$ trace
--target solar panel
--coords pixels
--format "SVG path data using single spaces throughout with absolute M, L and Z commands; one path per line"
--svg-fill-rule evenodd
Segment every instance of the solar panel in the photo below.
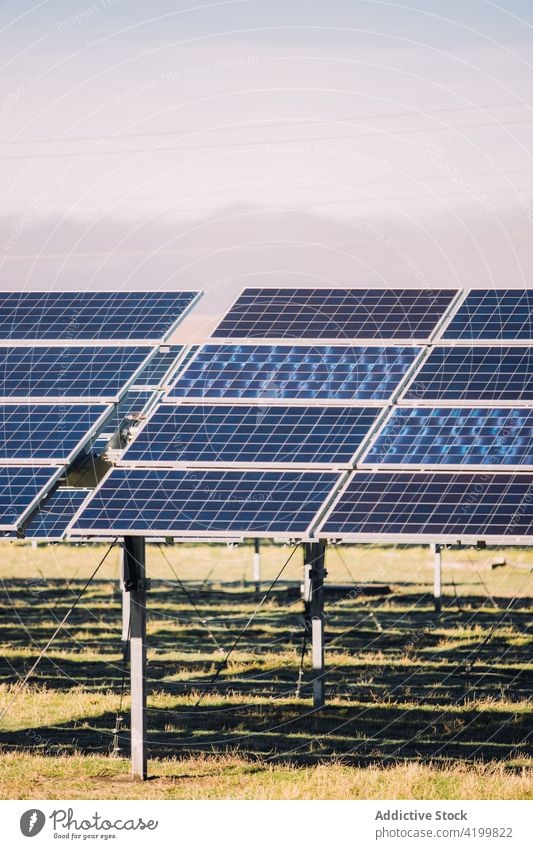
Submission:
M 526 347 L 498 346 L 488 347 L 464 346 L 450 347 L 436 347 L 430 354 L 403 395 L 401 400 L 430 401 L 469 401 L 475 403 L 479 401 L 531 401 L 533 397 L 533 349 Z
M 72 399 L 95 399 L 113 401 L 117 399 L 125 387 L 152 351 L 149 347 L 45 347 L 0 347 L 0 363 L 1 395 L 6 400 L 34 401 L 41 398 L 46 401 L 53 398 Z
M 0 463 L 18 463 L 27 461 L 35 463 L 69 463 L 78 449 L 96 430 L 98 423 L 105 420 L 105 412 L 111 413 L 111 407 L 105 405 L 69 404 L 56 405 L 13 404 L 0 406 Z
M 66 529 L 92 490 L 72 487 L 62 487 L 52 492 L 31 517 L 24 530 L 24 536 L 29 539 L 52 541 L 59 541 L 65 537 Z
M 533 336 L 533 293 L 529 290 L 511 290 L 497 289 L 495 290 L 474 290 L 469 293 L 443 334 L 443 339 L 472 340 L 531 340 Z
M 161 393 L 158 393 L 152 390 L 135 390 L 133 389 L 128 391 L 117 405 L 117 427 L 125 416 L 129 415 L 133 416 L 142 414 L 155 397 L 159 397 Z
M 258 464 L 305 464 L 338 464 L 351 465 L 351 461 L 381 411 L 377 408 L 337 407 L 190 405 L 165 404 L 158 407 L 123 455 L 123 462 L 170 464 L 175 462 L 229 464 L 233 463 Z
M 106 477 L 72 525 L 72 535 L 121 535 L 125 533 L 151 536 L 222 536 L 233 533 L 252 536 L 273 535 L 288 536 L 305 534 L 339 477 L 335 472 L 186 471 L 154 469 L 128 469 L 116 468 Z
M 165 378 L 174 365 L 177 359 L 184 350 L 184 346 L 175 345 L 170 346 L 163 346 L 155 354 L 137 377 L 135 383 L 135 387 L 151 388 L 156 389 L 163 385 Z
M 168 394 L 167 398 L 282 399 L 372 401 L 380 402 L 387 401 L 414 362 L 420 349 L 412 347 L 354 346 L 210 345 L 202 348 Z
M 491 465 L 533 465 L 533 410 L 521 408 L 404 408 L 396 408 L 378 435 L 374 443 L 362 460 L 362 464 L 409 465 Z
M 396 339 L 419 340 L 428 338 L 456 296 L 456 290 L 384 289 L 334 289 L 248 288 L 242 293 L 213 333 L 213 337 L 236 338 L 351 339 Z
M 198 296 L 198 292 L 87 292 L 0 292 L 0 340 L 85 340 L 89 341 L 106 340 L 162 340 L 166 337 Z
M 62 468 L 37 466 L 9 466 L 0 468 L 0 530 L 17 530 L 29 513 L 34 505 L 54 483 L 62 472 Z
M 486 473 L 431 473 L 357 472 L 352 477 L 318 531 L 319 536 L 364 541 L 456 541 L 508 538 L 506 542 L 526 540 L 533 532 L 533 513 L 531 506 L 533 495 L 533 474 Z

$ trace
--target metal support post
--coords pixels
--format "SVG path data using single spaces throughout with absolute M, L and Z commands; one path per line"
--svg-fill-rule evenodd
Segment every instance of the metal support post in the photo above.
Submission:
M 120 585 L 122 604 L 122 642 L 128 644 L 125 648 L 128 657 L 129 655 L 130 621 L 130 592 L 125 589 L 125 552 L 122 548 Z
M 146 579 L 145 539 L 141 537 L 124 537 L 124 590 L 130 594 L 130 666 L 131 688 L 131 755 L 132 777 L 143 780 L 147 779 L 147 760 L 146 747 L 147 725 L 146 702 L 146 593 L 150 583 Z
M 316 710 L 325 706 L 325 663 L 324 640 L 324 598 L 323 585 L 326 574 L 325 565 L 325 544 L 312 542 L 304 544 L 304 573 L 309 575 L 310 583 L 310 599 L 309 603 L 311 626 L 312 654 L 313 684 L 313 705 Z M 305 591 L 305 577 L 304 579 L 304 593 Z M 307 573 L 307 567 L 310 567 L 309 572 Z
M 259 594 L 261 587 L 261 565 L 260 542 L 259 538 L 254 538 L 254 548 L 252 572 L 252 579 L 255 585 L 255 591 Z
M 436 614 L 440 614 L 442 606 L 441 601 L 442 573 L 442 561 L 441 548 L 440 544 L 435 544 L 431 546 L 434 554 L 434 605 Z

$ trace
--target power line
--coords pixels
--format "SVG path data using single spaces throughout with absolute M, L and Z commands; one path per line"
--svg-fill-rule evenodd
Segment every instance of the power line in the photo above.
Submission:
M 114 134 L 107 136 L 80 136 L 67 139 L 50 138 L 12 141 L 0 141 L 0 145 L 27 144 L 45 144 L 60 141 L 102 141 L 106 139 L 113 139 L 171 136 L 181 133 L 190 134 L 209 132 L 222 132 L 253 129 L 266 127 L 297 126 L 304 126 L 310 124 L 319 124 L 369 120 L 385 118 L 424 116 L 443 113 L 504 108 L 522 107 L 533 105 L 533 101 L 517 101 L 513 102 L 456 107 L 447 107 L 425 110 L 409 110 L 402 112 L 376 113 L 359 116 L 329 117 L 323 118 L 271 120 L 266 119 L 258 122 L 247 122 L 236 125 L 224 125 L 207 128 L 198 128 L 163 131 L 148 131 L 132 133 Z
M 313 137 L 300 137 L 288 140 L 284 139 L 264 140 L 191 145 L 183 145 L 163 147 L 159 146 L 151 148 L 126 148 L 111 150 L 72 151 L 68 152 L 1 156 L 2 161 L 25 160 L 33 160 L 53 158 L 81 157 L 104 156 L 128 153 L 164 153 L 178 151 L 236 148 L 245 148 L 269 145 L 287 145 L 333 141 L 355 140 L 365 138 L 388 136 L 398 136 L 425 133 L 448 132 L 458 132 L 465 130 L 484 128 L 504 127 L 533 123 L 533 118 L 507 121 L 503 124 L 498 121 L 457 126 L 434 127 L 411 129 L 399 129 L 375 131 L 367 133 Z

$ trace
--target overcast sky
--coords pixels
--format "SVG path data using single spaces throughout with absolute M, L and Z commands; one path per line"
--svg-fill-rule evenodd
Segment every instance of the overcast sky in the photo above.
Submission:
M 430 286 L 530 286 L 533 251 L 533 7 L 530 1 L 414 0 L 405 4 L 370 0 L 233 0 L 217 3 L 128 0 L 41 0 L 4 0 L 0 4 L 1 288 L 201 288 L 207 292 L 202 305 L 188 321 L 188 336 L 204 336 L 220 311 L 246 285 Z

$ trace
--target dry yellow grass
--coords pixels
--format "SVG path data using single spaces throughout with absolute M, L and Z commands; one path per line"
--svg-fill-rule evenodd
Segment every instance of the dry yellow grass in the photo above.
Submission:
M 36 799 L 258 799 L 262 800 L 345 799 L 533 799 L 532 769 L 525 764 L 513 767 L 477 765 L 445 767 L 435 767 L 430 764 L 411 764 L 385 768 L 374 766 L 355 768 L 336 763 L 305 767 L 295 767 L 252 762 L 233 756 L 206 757 L 156 761 L 149 763 L 150 781 L 143 784 L 129 780 L 129 763 L 125 760 L 91 756 L 48 757 L 11 753 L 0 757 L 0 793 L 3 798 Z

